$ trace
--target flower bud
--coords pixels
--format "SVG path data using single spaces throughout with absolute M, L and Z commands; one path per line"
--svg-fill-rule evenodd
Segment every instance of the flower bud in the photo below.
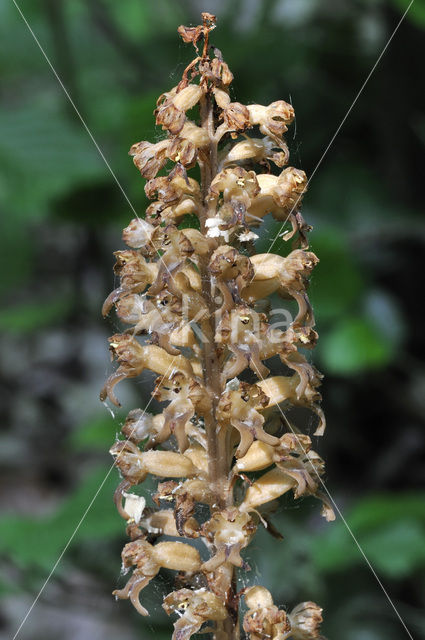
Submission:
M 193 573 L 200 570 L 201 562 L 199 551 L 195 548 L 187 544 L 179 542 L 162 542 L 154 546 L 154 556 L 159 565 L 168 569 Z
M 195 474 L 197 470 L 190 459 L 184 455 L 171 451 L 152 451 L 141 452 L 141 464 L 147 472 L 160 477 L 187 477 Z
M 250 609 L 265 608 L 273 606 L 273 599 L 270 592 L 264 587 L 257 585 L 258 586 L 251 587 L 245 592 L 244 596 L 246 605 Z
M 268 397 L 269 400 L 266 408 L 279 404 L 292 397 L 295 396 L 295 389 L 299 382 L 299 376 L 274 376 L 258 382 L 257 384 Z
M 185 451 L 184 455 L 191 460 L 192 464 L 199 470 L 206 474 L 208 473 L 208 464 L 209 462 L 207 452 L 202 446 L 194 444 Z
M 202 88 L 198 85 L 190 84 L 181 90 L 174 96 L 173 101 L 174 107 L 181 111 L 186 111 L 190 109 L 197 104 L 199 100 L 203 94 Z
M 225 109 L 229 106 L 230 102 L 230 97 L 227 91 L 216 86 L 213 90 L 214 97 L 217 104 L 220 109 Z
M 262 476 L 248 487 L 245 497 L 239 508 L 241 512 L 247 512 L 257 508 L 259 506 L 276 499 L 294 487 L 296 481 L 288 476 L 278 468 L 274 468 Z
M 261 441 L 257 440 L 253 442 L 245 455 L 237 460 L 234 469 L 238 472 L 245 472 L 262 470 L 273 464 L 274 456 L 274 447 Z

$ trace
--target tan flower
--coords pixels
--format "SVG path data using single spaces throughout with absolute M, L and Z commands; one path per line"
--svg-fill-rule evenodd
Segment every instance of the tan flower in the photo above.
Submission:
M 321 613 L 323 609 L 313 602 L 303 602 L 296 606 L 289 615 L 292 629 L 292 637 L 296 640 L 311 640 L 320 638 L 319 628 L 323 620 Z
M 175 630 L 171 640 L 189 640 L 193 634 L 197 633 L 201 627 L 203 623 L 209 620 L 216 621 L 220 621 L 225 619 L 227 615 L 226 610 L 221 600 L 214 594 L 203 588 L 192 591 L 188 589 L 183 589 L 170 593 L 164 600 L 163 607 L 169 616 L 174 611 L 180 616 L 178 620 L 174 625 Z
M 123 570 L 128 569 L 134 566 L 133 574 L 124 588 L 113 592 L 116 597 L 120 599 L 129 598 L 139 613 L 144 616 L 149 615 L 147 610 L 142 606 L 139 599 L 140 593 L 157 574 L 161 567 L 174 570 L 192 573 L 200 569 L 200 558 L 197 549 L 181 542 L 162 542 L 154 546 L 143 540 L 137 540 L 126 544 L 122 552 Z
M 284 640 L 291 637 L 291 630 L 289 621 L 285 612 L 274 605 L 272 597 L 269 591 L 263 587 L 256 586 L 250 588 L 245 591 L 245 601 L 248 607 L 248 610 L 244 617 L 243 624 L 243 628 L 249 635 L 250 640 Z

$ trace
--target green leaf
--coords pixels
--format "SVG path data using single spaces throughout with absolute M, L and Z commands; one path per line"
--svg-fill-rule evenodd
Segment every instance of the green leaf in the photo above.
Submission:
M 5 275 L 0 281 L 0 291 L 7 291 L 15 287 L 20 285 L 28 279 L 32 272 L 32 265 L 34 258 L 34 247 L 30 241 L 29 235 L 21 225 L 14 225 L 8 217 L 4 216 L 2 222 L 0 229 L 2 240 L 2 247 L 0 253 L 0 272 Z
M 138 42 L 145 40 L 154 33 L 158 38 L 159 34 L 167 31 L 173 33 L 175 29 L 175 24 L 178 24 L 184 16 L 184 11 L 174 2 L 162 2 L 162 10 L 158 7 L 158 3 L 154 4 L 145 3 L 138 0 L 127 0 L 124 12 L 122 7 L 112 0 L 108 0 L 109 8 L 114 19 L 122 28 Z
M 397 496 L 375 496 L 360 502 L 352 508 L 351 513 L 345 514 L 346 521 L 371 564 L 380 572 L 392 578 L 402 578 L 415 570 L 425 566 L 425 546 L 423 542 L 425 534 L 425 511 L 423 507 L 425 496 L 421 494 L 408 494 Z M 338 521 L 326 528 L 321 536 L 312 543 L 312 557 L 317 568 L 322 571 L 342 571 L 348 568 L 365 562 L 359 549 L 342 521 Z
M 76 450 L 80 451 L 94 450 L 105 451 L 110 447 L 115 435 L 116 428 L 116 424 L 112 417 L 107 417 L 104 416 L 95 418 L 84 424 L 77 430 L 73 432 L 70 438 L 70 445 Z
M 322 337 L 318 350 L 322 363 L 323 368 L 328 372 L 338 375 L 346 375 L 355 374 L 365 370 L 382 367 L 390 361 L 393 354 L 393 346 L 391 341 L 386 337 L 367 319 L 359 317 L 341 319 L 328 333 Z
M 17 218 L 26 221 L 31 218 L 45 216 L 48 212 L 47 205 L 51 200 L 67 193 L 75 186 L 103 178 L 108 171 L 90 139 L 78 123 L 72 124 L 57 110 L 50 106 L 30 105 L 12 110 L 3 110 L 0 120 L 0 200 L 16 224 Z
M 377 289 L 371 289 L 366 297 L 364 302 L 365 312 L 370 320 L 379 330 L 381 334 L 394 343 L 395 348 L 399 346 L 406 336 L 407 330 L 406 324 L 402 311 L 399 307 L 396 300 L 389 294 L 383 290 Z
M 353 530 L 355 536 L 372 566 L 387 576 L 395 578 L 401 578 L 418 569 L 425 567 L 425 546 L 423 542 L 425 534 L 425 529 L 424 525 L 414 520 L 404 519 L 377 528 L 362 535 Z M 343 571 L 350 567 L 363 564 L 365 561 L 360 551 L 349 533 L 343 525 L 339 527 L 330 527 L 334 530 L 327 536 L 322 538 L 313 545 L 313 559 L 318 569 L 322 571 Z
M 409 10 L 406 17 L 418 26 L 424 28 L 425 26 L 425 4 L 424 0 L 416 0 L 412 5 Z M 409 4 L 408 0 L 392 0 L 393 3 L 400 12 L 404 12 L 407 8 Z
M 319 322 L 332 320 L 348 312 L 360 298 L 364 290 L 364 281 L 360 270 L 353 260 L 346 238 L 336 230 L 329 227 L 325 232 L 321 231 L 314 232 L 311 237 L 311 249 L 319 258 L 320 262 L 314 270 L 312 275 L 309 294 Z
M 371 559 L 376 568 L 390 577 L 401 578 L 418 569 L 425 566 L 425 527 L 413 520 L 406 520 L 394 523 L 371 533 L 365 541 L 364 548 L 367 557 Z
M 0 522 L 0 553 L 7 554 L 9 558 L 22 568 L 36 567 L 49 572 L 59 557 L 80 522 L 84 518 L 70 546 L 83 541 L 92 540 L 104 541 L 122 532 L 123 522 L 117 513 L 111 497 L 117 484 L 117 474 L 115 468 L 108 474 L 110 467 L 102 467 L 91 473 L 80 486 L 59 508 L 55 513 L 48 517 L 39 519 L 11 516 L 4 517 Z
M 78 534 L 78 539 L 86 540 L 109 537 L 122 532 L 122 520 L 117 513 L 113 501 L 112 496 L 117 484 L 117 472 L 115 468 L 111 469 L 112 461 L 111 466 L 99 468 L 88 476 L 76 491 L 68 498 L 51 519 L 51 525 L 59 529 L 69 530 L 69 523 L 77 524 L 88 508 L 97 492 L 100 489 L 96 498 L 85 517 Z
M 115 1 L 107 0 L 108 9 L 113 17 L 113 22 L 117 23 L 118 28 L 122 28 L 138 42 L 142 42 L 150 34 L 151 10 L 148 3 L 143 3 L 132 0 L 126 1 L 126 6 L 124 11 Z
M 11 332 L 20 333 L 30 332 L 51 325 L 58 323 L 68 312 L 73 302 L 69 299 L 60 299 L 47 302 L 37 302 L 18 305 L 0 311 L 0 329 Z
M 421 493 L 404 493 L 400 495 L 378 495 L 369 497 L 361 501 L 353 506 L 350 516 L 350 524 L 358 531 L 364 531 L 379 525 L 387 524 L 405 518 L 414 519 L 425 523 L 425 494 Z

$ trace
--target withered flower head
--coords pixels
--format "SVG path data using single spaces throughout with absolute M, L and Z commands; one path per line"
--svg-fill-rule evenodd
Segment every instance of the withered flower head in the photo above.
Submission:
M 193 590 L 187 589 L 183 589 L 170 593 L 164 600 L 163 607 L 169 616 L 172 613 L 176 613 L 180 616 L 178 620 L 174 625 L 175 631 L 171 640 L 189 640 L 193 634 L 197 633 L 201 627 L 203 623 L 209 620 L 216 621 L 220 621 L 225 620 L 227 614 L 223 603 L 218 596 L 204 588 Z
M 149 180 L 155 177 L 159 171 L 163 168 L 167 161 L 167 152 L 169 144 L 169 140 L 164 140 L 158 143 L 154 144 L 147 141 L 143 141 L 133 144 L 128 154 L 133 157 L 133 161 L 143 177 Z
M 249 588 L 245 592 L 245 602 L 249 609 L 244 617 L 243 624 L 243 628 L 249 635 L 250 640 L 284 640 L 291 637 L 291 627 L 289 621 L 285 612 L 274 605 L 272 597 L 269 591 L 263 587 L 257 586 Z
M 296 606 L 289 615 L 292 629 L 292 635 L 295 640 L 311 640 L 320 638 L 320 626 L 323 620 L 321 613 L 322 613 L 322 609 L 316 604 L 312 602 L 303 602 Z
M 275 200 L 285 213 L 289 213 L 291 212 L 300 206 L 301 200 L 307 188 L 307 178 L 305 172 L 301 170 L 289 167 L 284 169 L 280 175 L 273 194 Z
M 217 278 L 225 281 L 234 280 L 241 275 L 246 282 L 253 278 L 254 272 L 248 257 L 239 253 L 234 247 L 223 245 L 213 252 L 210 262 L 209 269 L 212 275 Z
M 143 248 L 151 242 L 155 229 L 153 226 L 144 220 L 138 218 L 132 220 L 128 226 L 123 231 L 123 241 L 129 246 L 133 248 Z M 120 253 L 121 252 L 117 252 L 116 255 Z M 129 254 L 131 252 L 125 252 Z

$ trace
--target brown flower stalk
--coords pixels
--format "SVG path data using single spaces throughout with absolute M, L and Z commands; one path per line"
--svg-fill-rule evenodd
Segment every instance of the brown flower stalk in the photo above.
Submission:
M 318 390 L 321 376 L 300 350 L 313 348 L 317 340 L 312 309 L 307 294 L 308 279 L 318 260 L 308 249 L 307 233 L 310 229 L 301 216 L 300 205 L 308 181 L 303 171 L 286 166 L 290 156 L 283 135 L 295 117 L 292 106 L 281 99 L 268 106 L 233 103 L 228 92 L 233 77 L 219 50 L 209 47 L 209 34 L 215 26 L 215 16 L 203 12 L 203 24 L 194 28 L 178 27 L 183 41 L 192 43 L 198 54 L 185 70 L 178 85 L 160 96 L 155 112 L 156 122 L 166 133 L 164 139 L 154 144 L 144 141 L 134 144 L 129 152 L 146 183 L 145 192 L 152 201 L 144 219 L 133 219 L 122 236 L 129 249 L 116 252 L 115 270 L 121 285 L 104 301 L 105 316 L 113 307 L 126 329 L 110 338 L 110 351 L 119 366 L 107 381 L 100 397 L 119 405 L 114 386 L 126 378 L 138 377 L 146 368 L 159 374 L 152 396 L 166 407 L 155 416 L 138 409 L 131 410 L 122 429 L 123 436 L 110 449 L 123 478 L 114 496 L 120 513 L 126 520 L 130 541 L 122 551 L 123 568 L 133 571 L 125 587 L 114 592 L 118 598 L 129 598 L 141 615 L 149 615 L 140 600 L 142 589 L 164 568 L 176 571 L 177 589 L 166 596 L 163 606 L 168 614 L 178 613 L 172 640 L 187 640 L 199 631 L 212 634 L 215 640 L 238 639 L 243 634 L 251 640 L 315 639 L 320 637 L 321 608 L 309 601 L 298 605 L 289 614 L 276 606 L 268 589 L 257 585 L 237 593 L 236 571 L 249 571 L 245 551 L 260 524 L 274 530 L 261 509 L 285 493 L 317 496 L 323 503 L 323 515 L 330 521 L 333 511 L 319 490 L 325 463 L 311 448 L 311 440 L 287 419 L 283 409 L 305 407 L 316 415 L 316 435 L 323 435 L 325 423 Z M 283 239 L 293 239 L 294 247 L 286 257 L 270 254 L 254 255 L 255 232 L 268 214 L 290 226 Z M 297 314 L 283 331 L 271 324 L 270 307 L 264 302 L 273 292 L 295 303 Z M 146 508 L 146 499 L 130 491 L 150 474 L 159 479 L 153 507 Z M 283 364 L 282 375 L 270 376 L 267 361 L 277 356 Z M 197 217 L 199 228 L 181 228 L 187 214 Z M 200 171 L 200 184 L 187 172 L 198 164 Z M 239 603 L 244 600 L 244 619 L 239 622 Z M 271 174 L 273 164 L 281 173 Z

